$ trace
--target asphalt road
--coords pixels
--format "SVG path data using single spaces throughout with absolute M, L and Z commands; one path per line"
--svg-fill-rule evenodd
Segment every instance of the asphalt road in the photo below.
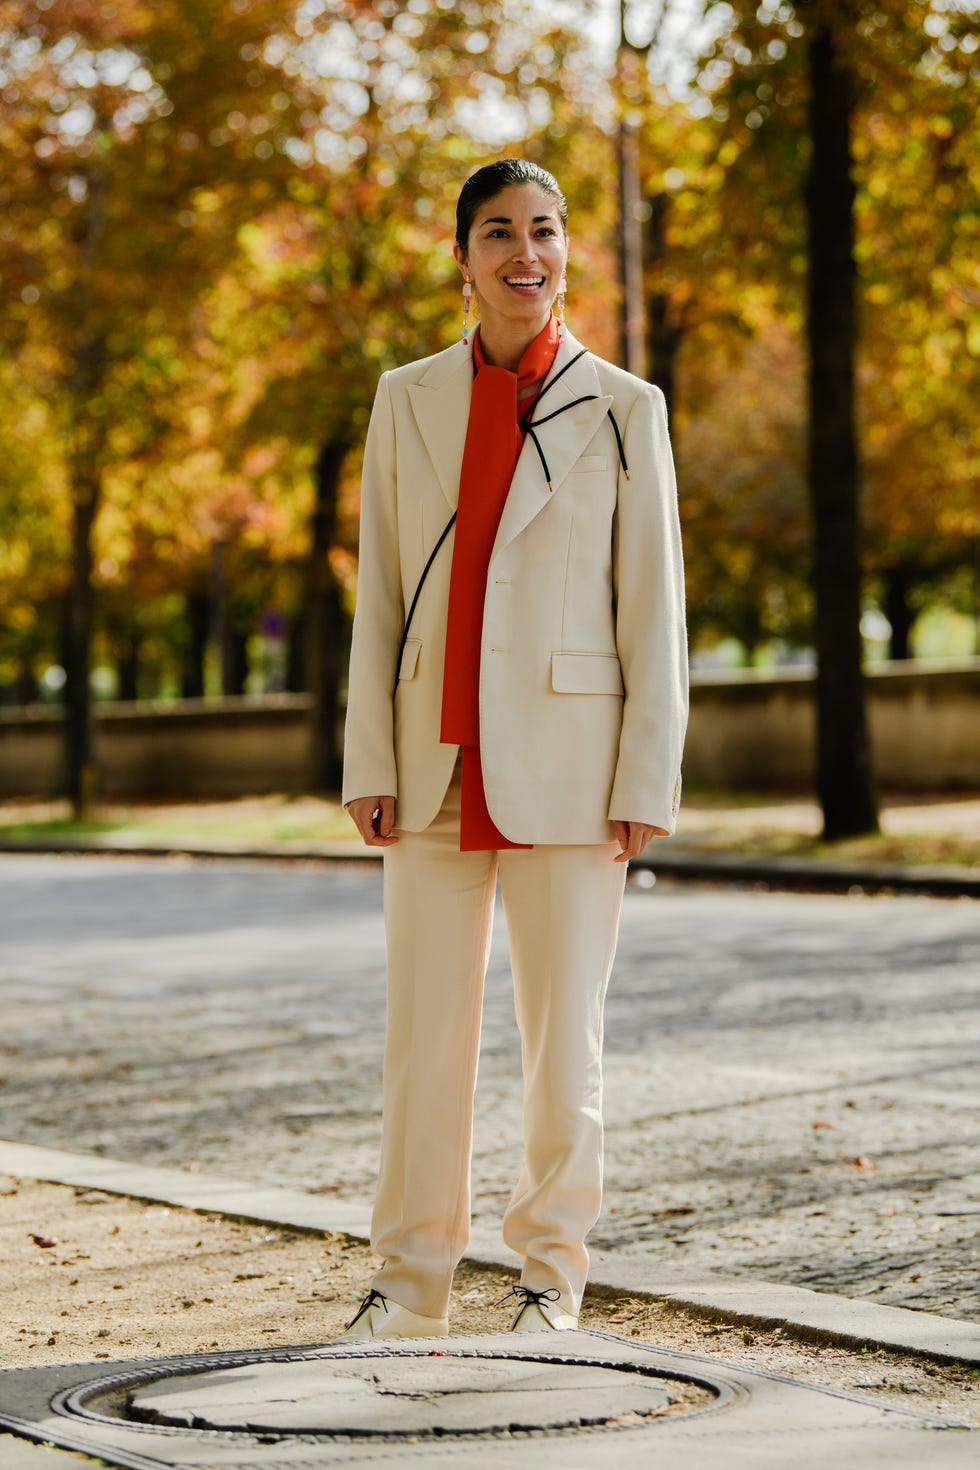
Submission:
M 661 885 L 629 891 L 606 1016 L 607 1196 L 595 1243 L 644 1254 L 651 1271 L 760 1277 L 980 1320 L 980 912 L 970 900 L 809 896 Z M 0 860 L 0 1137 L 319 1190 L 360 1202 L 369 1199 L 376 1153 L 384 986 L 379 874 L 375 867 L 2 856 Z M 501 925 L 489 976 L 474 1163 L 474 1209 L 481 1225 L 498 1219 L 521 1162 L 519 1060 Z

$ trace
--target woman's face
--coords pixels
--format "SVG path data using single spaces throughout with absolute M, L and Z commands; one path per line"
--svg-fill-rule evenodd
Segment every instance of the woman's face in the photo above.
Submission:
M 535 184 L 512 184 L 479 206 L 474 216 L 465 253 L 457 243 L 454 253 L 465 277 L 472 279 L 484 326 L 532 327 L 545 321 L 561 283 L 567 261 L 568 245 L 554 199 Z

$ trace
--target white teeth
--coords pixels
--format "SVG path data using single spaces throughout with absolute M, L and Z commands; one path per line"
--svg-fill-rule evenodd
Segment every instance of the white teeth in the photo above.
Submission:
M 507 284 L 521 286 L 537 286 L 543 284 L 544 277 L 510 277 L 505 279 Z

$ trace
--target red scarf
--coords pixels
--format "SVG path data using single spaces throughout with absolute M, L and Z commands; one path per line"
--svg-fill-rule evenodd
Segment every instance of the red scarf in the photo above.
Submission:
M 448 606 L 441 735 L 441 741 L 462 746 L 462 790 L 461 851 L 516 847 L 494 825 L 487 810 L 480 759 L 479 678 L 485 596 L 489 563 L 500 520 L 525 438 L 517 420 L 530 411 L 535 398 L 517 400 L 518 390 L 546 378 L 559 346 L 557 321 L 553 316 L 524 352 L 516 373 L 486 363 L 478 332 L 472 343 L 475 375 L 462 463 Z

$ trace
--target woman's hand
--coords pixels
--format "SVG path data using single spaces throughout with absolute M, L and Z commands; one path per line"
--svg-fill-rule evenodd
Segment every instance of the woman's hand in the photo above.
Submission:
M 621 851 L 614 857 L 614 862 L 627 862 L 641 853 L 653 836 L 670 836 L 669 832 L 663 828 L 635 822 L 613 821 L 612 824 L 616 841 L 619 843 Z
M 366 845 L 386 847 L 394 844 L 400 839 L 392 834 L 395 814 L 395 797 L 388 795 L 379 796 L 358 798 L 347 803 L 346 808 Z

